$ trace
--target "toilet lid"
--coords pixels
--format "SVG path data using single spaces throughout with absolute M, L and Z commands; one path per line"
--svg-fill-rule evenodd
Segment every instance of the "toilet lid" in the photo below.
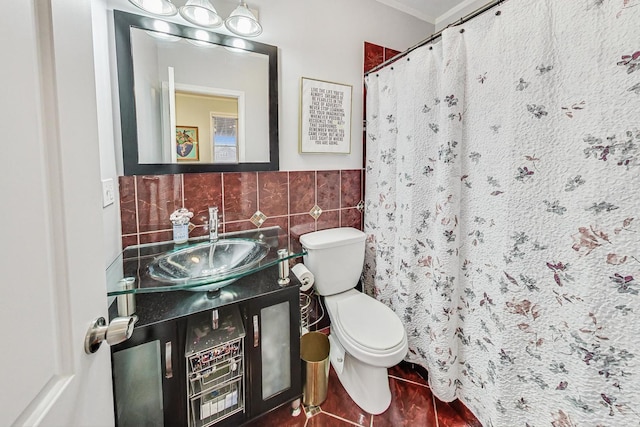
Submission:
M 339 302 L 337 309 L 339 321 L 343 331 L 349 338 L 363 346 L 375 350 L 386 350 L 395 347 L 402 341 L 405 331 L 400 319 L 392 310 L 382 303 L 364 294 L 359 294 Z

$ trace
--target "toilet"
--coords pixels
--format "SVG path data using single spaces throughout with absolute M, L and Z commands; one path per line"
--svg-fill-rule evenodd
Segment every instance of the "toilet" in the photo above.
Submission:
M 359 281 L 364 263 L 365 245 L 365 233 L 354 228 L 344 227 L 308 233 L 300 237 L 300 242 L 307 254 L 303 256 L 304 264 L 315 277 L 314 287 L 317 293 L 323 297 L 331 323 L 330 346 L 331 363 L 343 386 L 355 403 L 365 411 L 372 414 L 380 414 L 390 406 L 391 398 L 387 369 L 399 363 L 405 357 L 408 347 L 406 332 L 398 316 L 386 305 L 354 289 Z

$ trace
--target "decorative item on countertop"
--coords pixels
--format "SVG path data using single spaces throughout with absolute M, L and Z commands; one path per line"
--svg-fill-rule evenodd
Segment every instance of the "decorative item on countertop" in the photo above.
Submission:
M 175 244 L 182 244 L 188 242 L 189 224 L 190 220 L 193 216 L 192 212 L 185 208 L 180 208 L 172 213 L 170 216 L 170 220 L 173 225 L 173 239 Z
M 279 276 L 278 283 L 280 286 L 284 286 L 290 284 L 289 273 L 289 267 L 288 260 L 284 259 L 289 255 L 288 249 L 284 248 L 277 251 L 278 258 L 282 260 L 279 263 Z
M 117 304 L 118 316 L 125 317 L 133 315 L 136 311 L 135 294 L 132 293 L 117 295 Z M 131 290 L 135 288 L 135 277 L 126 277 L 120 280 L 121 290 Z

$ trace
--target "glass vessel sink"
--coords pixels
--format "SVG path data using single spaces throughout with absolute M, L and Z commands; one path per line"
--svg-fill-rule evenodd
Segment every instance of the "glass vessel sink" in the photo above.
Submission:
M 215 291 L 233 282 L 241 277 L 241 273 L 252 269 L 262 261 L 268 253 L 270 248 L 265 242 L 251 239 L 222 239 L 215 242 L 205 242 L 174 250 L 157 257 L 148 266 L 149 276 L 158 281 L 171 284 L 181 284 L 188 283 L 193 286 L 202 285 L 194 288 L 189 287 L 185 289 L 196 291 Z
M 132 246 L 126 247 L 107 269 L 107 295 L 112 296 L 188 290 L 198 291 L 217 290 L 239 279 L 303 256 L 305 252 L 300 248 L 290 252 L 284 257 L 277 252 L 289 246 L 290 235 L 278 226 L 244 231 L 232 232 L 221 235 L 212 254 L 212 243 L 206 238 L 194 238 L 186 245 L 176 245 L 172 241 Z M 133 286 L 126 286 L 124 278 L 133 279 Z

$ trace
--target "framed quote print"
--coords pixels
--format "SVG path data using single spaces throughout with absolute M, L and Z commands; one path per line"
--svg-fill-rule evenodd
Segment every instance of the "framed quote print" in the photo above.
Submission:
M 329 153 L 350 154 L 352 94 L 352 86 L 302 77 L 301 82 L 300 124 L 299 153 Z

